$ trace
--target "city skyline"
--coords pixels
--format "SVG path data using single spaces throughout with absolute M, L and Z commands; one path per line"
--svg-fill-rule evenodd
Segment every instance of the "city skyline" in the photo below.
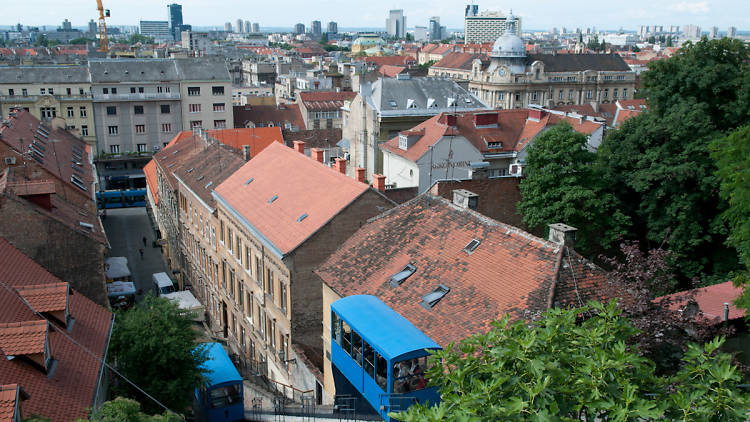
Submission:
M 608 4 L 592 0 L 584 0 L 574 8 L 560 2 L 549 0 L 528 0 L 524 2 L 485 3 L 478 0 L 480 10 L 500 10 L 507 13 L 512 9 L 513 13 L 523 18 L 525 29 L 538 29 L 589 27 L 636 30 L 639 25 L 677 25 L 696 24 L 706 29 L 716 25 L 723 32 L 731 25 L 741 30 L 750 28 L 750 4 L 745 0 L 671 0 L 660 3 L 643 0 L 633 0 L 627 3 Z M 404 3 L 377 4 L 369 2 L 355 5 L 345 0 L 322 0 L 321 7 L 311 7 L 301 0 L 284 0 L 270 4 L 260 4 L 246 11 L 238 8 L 240 1 L 226 0 L 212 3 L 210 7 L 198 0 L 182 0 L 184 23 L 196 26 L 223 27 L 225 22 L 234 22 L 238 14 L 253 22 L 260 22 L 261 27 L 293 27 L 295 23 L 316 20 L 323 22 L 336 21 L 340 27 L 385 28 L 384 23 L 390 9 L 403 9 L 407 20 L 407 28 L 427 25 L 431 16 L 440 16 L 442 24 L 449 28 L 462 28 L 466 1 L 452 0 L 414 0 Z M 81 1 L 66 5 L 61 12 L 50 0 L 32 0 L 25 2 L 15 2 L 4 7 L 4 18 L 0 25 L 13 25 L 17 23 L 33 26 L 59 26 L 63 19 L 69 19 L 74 27 L 81 27 L 97 17 L 94 1 Z M 108 25 L 137 25 L 140 20 L 168 20 L 167 4 L 173 1 L 134 0 L 127 3 L 104 0 L 104 7 L 112 10 Z

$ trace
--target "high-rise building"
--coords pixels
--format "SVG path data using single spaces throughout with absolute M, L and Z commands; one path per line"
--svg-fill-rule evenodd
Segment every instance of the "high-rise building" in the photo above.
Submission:
M 311 35 L 315 38 L 319 38 L 322 34 L 322 26 L 320 21 L 316 20 L 315 20 L 311 22 L 311 28 L 310 26 Z
M 719 37 L 719 28 L 715 26 L 712 26 L 710 29 L 709 34 L 709 38 L 714 39 L 720 38 Z
M 386 32 L 390 37 L 403 38 L 405 37 L 406 29 L 406 19 L 401 8 L 396 10 L 389 10 L 389 16 L 386 20 Z
M 97 34 L 98 32 L 98 26 L 96 22 L 92 19 L 91 19 L 88 24 L 88 33 L 91 34 Z
M 243 32 L 248 33 L 254 32 L 252 30 L 252 29 L 250 21 L 246 20 L 244 22 Z
M 416 26 L 414 29 L 414 40 L 417 41 L 427 41 L 428 39 L 428 31 L 427 27 L 421 26 Z
M 727 37 L 731 38 L 735 38 L 736 36 L 737 29 L 733 26 L 730 26 L 728 29 L 727 33 Z
M 174 39 L 173 33 L 171 32 L 168 21 L 140 21 L 140 34 L 148 37 L 152 37 L 157 42 L 169 41 Z
M 243 31 L 243 27 L 244 27 L 242 19 L 237 19 L 236 21 L 235 28 L 235 32 L 240 33 L 244 32 Z
M 305 32 L 305 25 L 301 23 L 299 23 L 295 25 L 295 34 L 304 34 Z
M 181 33 L 183 24 L 182 5 L 178 4 L 167 4 L 168 12 L 168 23 L 169 27 L 174 39 L 181 39 Z
M 72 31 L 72 26 L 71 22 L 67 19 L 65 19 L 62 23 L 62 30 L 65 31 Z
M 259 23 L 255 22 L 257 23 L 252 23 L 252 33 L 260 33 L 259 24 Z
M 476 14 L 472 13 L 465 16 L 465 43 L 478 43 L 493 42 L 508 30 L 519 36 L 521 35 L 521 19 L 512 15 L 506 16 L 502 13 L 498 11 L 483 11 Z
M 443 34 L 441 33 L 440 20 L 439 16 L 434 16 L 430 18 L 428 27 L 429 33 L 429 41 L 438 41 L 443 39 Z
M 683 26 L 683 32 L 684 36 L 688 39 L 699 39 L 701 35 L 701 29 L 699 26 L 692 24 L 688 25 Z
M 232 26 L 231 22 L 226 22 L 224 25 L 224 30 L 227 32 L 232 32 Z
M 338 33 L 338 29 L 337 22 L 333 21 L 330 21 L 328 24 L 327 28 L 327 32 L 333 34 Z

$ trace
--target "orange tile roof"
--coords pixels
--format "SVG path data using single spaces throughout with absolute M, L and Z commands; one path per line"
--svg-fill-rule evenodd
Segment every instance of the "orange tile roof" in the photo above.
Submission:
M 0 422 L 15 422 L 14 416 L 15 418 L 16 403 L 18 399 L 19 386 L 16 384 L 9 384 L 7 385 L 0 385 Z
M 273 143 L 244 165 L 215 189 L 217 199 L 229 206 L 240 215 L 274 246 L 280 254 L 287 254 L 296 248 L 342 210 L 368 189 L 368 185 L 356 181 L 281 144 Z M 303 214 L 307 216 L 300 221 Z
M 0 349 L 4 354 L 7 359 L 13 356 L 44 353 L 45 345 L 48 332 L 48 323 L 43 320 L 28 321 L 0 324 Z
M 462 70 L 471 70 L 473 62 L 476 59 L 482 60 L 487 58 L 487 54 L 476 54 L 461 52 L 454 52 L 446 55 L 439 61 L 432 66 L 436 68 L 461 69 Z
M 53 356 L 57 361 L 56 370 L 49 376 L 26 362 L 15 359 L 10 361 L 0 357 L 0 384 L 19 383 L 30 397 L 23 405 L 26 415 L 38 414 L 55 421 L 66 422 L 87 417 L 95 395 L 101 367 L 100 362 L 67 339 L 57 330 L 50 330 L 48 336 Z M 106 309 L 96 304 L 80 293 L 70 294 L 70 313 L 77 320 L 68 335 L 98 356 L 103 356 L 108 342 L 113 315 Z M 0 237 L 0 266 L 3 270 L 2 282 L 12 288 L 50 283 L 61 283 L 62 281 L 47 271 L 4 239 Z M 6 324 L 39 319 L 16 295 L 0 287 L 0 323 Z
M 68 302 L 69 284 L 65 282 L 61 283 L 55 283 L 36 285 L 29 285 L 18 287 L 17 290 L 32 307 L 36 312 L 50 312 L 67 310 Z
M 155 160 L 154 162 L 152 158 L 143 168 L 143 170 L 147 184 L 156 206 L 159 202 L 158 187 L 157 182 L 156 167 Z
M 471 210 L 461 208 L 440 197 L 425 194 L 373 218 L 316 268 L 315 273 L 341 297 L 368 293 L 378 297 L 442 346 L 490 329 L 490 323 L 508 313 L 515 318 L 529 318 L 551 306 L 577 306 L 578 294 L 585 300 L 599 298 L 603 271 L 584 260 L 574 251 L 569 250 L 576 275 L 576 284 L 565 279 L 568 269 L 559 264 L 566 252 L 561 245 L 546 241 L 514 227 L 497 222 Z M 422 296 L 434 290 L 440 283 L 451 289 L 430 311 L 420 305 Z M 414 265 L 417 271 L 396 288 L 390 286 L 389 277 L 403 269 L 408 264 Z M 463 249 L 474 239 L 481 241 L 471 255 Z M 595 267 L 595 274 L 581 271 L 581 267 Z
M 655 299 L 656 302 L 668 300 L 670 309 L 677 310 L 684 308 L 691 301 L 695 301 L 698 305 L 700 309 L 700 316 L 713 323 L 720 322 L 723 317 L 725 303 L 729 303 L 729 319 L 732 320 L 743 318 L 746 314 L 744 310 L 735 306 L 734 302 L 743 292 L 742 288 L 734 286 L 732 280 L 727 282 L 664 296 Z
M 250 149 L 251 158 L 257 155 L 269 145 L 274 142 L 283 144 L 283 139 L 282 132 L 280 127 L 264 127 L 262 128 L 251 128 L 229 129 L 210 130 L 206 133 L 211 137 L 216 139 L 223 144 L 241 151 L 244 145 L 248 145 Z
M 395 77 L 399 74 L 406 70 L 406 67 L 402 66 L 392 65 L 382 65 L 378 70 L 379 73 L 387 77 L 391 77 L 391 78 Z

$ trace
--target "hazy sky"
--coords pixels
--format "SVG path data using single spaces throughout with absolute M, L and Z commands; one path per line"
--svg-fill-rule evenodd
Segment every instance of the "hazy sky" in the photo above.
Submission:
M 742 29 L 750 29 L 750 0 L 525 0 L 521 1 L 506 1 L 478 2 L 480 9 L 510 11 L 523 18 L 524 29 L 545 29 L 564 26 L 569 28 L 593 26 L 603 29 L 636 29 L 639 24 L 682 25 L 692 23 L 702 26 L 704 30 L 716 25 L 724 32 L 729 25 Z M 224 22 L 241 19 L 257 22 L 262 26 L 279 26 L 290 27 L 299 21 L 307 25 L 313 20 L 320 20 L 324 25 L 331 20 L 337 21 L 340 27 L 383 27 L 389 9 L 402 8 L 407 18 L 407 27 L 411 28 L 416 25 L 426 26 L 430 16 L 440 16 L 442 24 L 452 28 L 463 28 L 463 14 L 466 1 L 454 0 L 392 0 L 388 1 L 336 0 L 281 0 L 269 1 L 247 0 L 185 0 L 177 2 L 182 4 L 185 23 L 197 26 L 223 26 Z M 98 17 L 95 0 L 9 0 L 3 2 L 0 25 L 10 25 L 20 22 L 25 25 L 57 25 L 67 17 L 75 26 L 84 26 L 89 20 Z M 166 5 L 171 2 L 156 0 L 103 0 L 105 8 L 111 9 L 110 25 L 137 25 L 139 20 L 167 20 Z

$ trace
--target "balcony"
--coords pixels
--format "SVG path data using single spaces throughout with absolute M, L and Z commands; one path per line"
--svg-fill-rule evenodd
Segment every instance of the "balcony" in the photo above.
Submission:
M 128 101 L 152 101 L 175 100 L 179 100 L 180 96 L 179 92 L 170 92 L 168 93 L 134 93 L 112 94 L 95 94 L 93 98 L 93 102 L 105 102 Z
M 89 100 L 93 97 L 89 94 L 77 95 L 51 95 L 47 94 L 41 95 L 4 95 L 0 96 L 0 102 L 5 103 L 14 103 L 31 102 L 35 102 L 44 97 L 51 97 L 58 100 L 65 101 L 84 101 Z

